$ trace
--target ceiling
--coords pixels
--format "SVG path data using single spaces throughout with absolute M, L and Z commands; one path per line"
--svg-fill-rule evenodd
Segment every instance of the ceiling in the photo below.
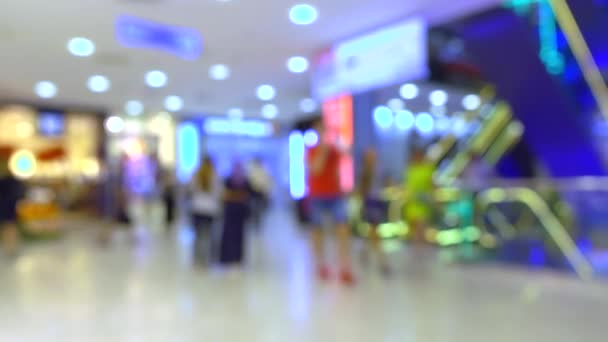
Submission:
M 83 106 L 121 112 L 126 101 L 134 99 L 142 101 L 149 112 L 163 110 L 163 99 L 169 95 L 178 95 L 185 100 L 184 112 L 192 114 L 222 114 L 232 107 L 242 108 L 248 116 L 258 116 L 264 103 L 256 98 L 255 90 L 258 85 L 267 83 L 277 87 L 277 98 L 272 102 L 280 108 L 280 119 L 289 120 L 299 113 L 298 102 L 310 95 L 310 73 L 292 74 L 286 69 L 286 59 L 297 54 L 312 59 L 317 52 L 334 42 L 413 15 L 422 15 L 435 24 L 498 4 L 500 0 L 309 0 L 319 11 L 319 21 L 309 26 L 296 26 L 289 22 L 288 9 L 300 0 L 58 0 L 51 2 L 43 0 L 4 0 L 0 17 L 0 98 L 52 106 Z M 117 16 L 127 14 L 167 24 L 193 28 L 201 33 L 205 44 L 200 59 L 188 61 L 162 51 L 124 48 L 115 40 L 114 25 Z M 73 57 L 66 49 L 68 39 L 79 36 L 91 39 L 96 45 L 96 53 L 90 57 Z M 59 93 L 55 98 L 48 100 L 38 99 L 33 90 L 35 82 L 48 79 L 58 85 Z M 91 93 L 86 86 L 87 79 L 93 74 L 103 74 L 112 81 L 110 92 L 99 94 Z M 144 82 L 145 72 L 154 69 L 164 70 L 169 77 L 169 85 L 160 89 L 148 88 Z M 223 81 L 212 81 L 208 75 L 209 66 L 217 63 L 227 64 L 231 70 L 231 77 Z

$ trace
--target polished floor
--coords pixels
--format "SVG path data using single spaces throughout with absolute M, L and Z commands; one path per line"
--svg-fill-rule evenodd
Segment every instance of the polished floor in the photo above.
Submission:
M 142 231 L 135 246 L 124 231 L 117 231 L 112 243 L 104 249 L 98 245 L 91 231 L 94 222 L 85 222 L 60 241 L 28 245 L 16 260 L 0 259 L 0 341 L 120 342 L 143 341 L 277 342 L 292 341 L 449 342 L 608 341 L 608 283 L 582 283 L 571 275 L 488 265 L 460 265 L 450 262 L 448 254 L 430 250 L 405 248 L 399 245 L 388 245 L 395 274 L 389 279 L 383 278 L 374 266 L 358 266 L 359 282 L 355 288 L 344 288 L 335 283 L 319 284 L 312 275 L 304 236 L 286 214 L 278 212 L 269 216 L 264 233 L 250 238 L 248 266 L 243 271 L 193 269 L 190 257 L 191 236 L 186 228 L 167 235 L 158 229 Z M 353 250 L 357 257 L 362 246 L 355 244 Z

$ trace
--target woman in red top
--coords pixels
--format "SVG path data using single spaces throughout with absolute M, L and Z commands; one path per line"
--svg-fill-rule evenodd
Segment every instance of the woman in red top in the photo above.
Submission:
M 351 264 L 351 247 L 350 230 L 347 220 L 346 202 L 341 189 L 339 172 L 340 168 L 340 153 L 337 148 L 329 144 L 325 139 L 325 132 L 323 123 L 320 119 L 315 122 L 314 127 L 321 138 L 319 145 L 308 150 L 307 156 L 308 172 L 308 195 L 310 202 L 312 231 L 311 232 L 311 239 L 316 261 L 318 275 L 323 281 L 330 278 L 330 271 L 325 262 L 325 258 L 322 227 L 323 213 L 331 214 L 332 223 L 335 224 L 338 237 L 338 251 L 340 258 L 340 280 L 347 285 L 355 284 Z

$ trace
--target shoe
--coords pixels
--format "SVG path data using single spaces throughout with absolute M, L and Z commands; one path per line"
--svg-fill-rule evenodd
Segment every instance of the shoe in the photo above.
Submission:
M 331 273 L 328 267 L 326 266 L 319 266 L 317 270 L 317 274 L 320 280 L 325 281 L 326 281 L 330 280 L 331 276 Z
M 340 280 L 342 284 L 351 287 L 349 286 L 354 286 L 356 282 L 353 273 L 350 271 L 345 270 L 340 273 Z

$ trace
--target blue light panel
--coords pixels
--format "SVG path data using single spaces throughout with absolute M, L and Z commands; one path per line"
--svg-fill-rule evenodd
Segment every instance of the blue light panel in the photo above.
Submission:
M 162 50 L 176 55 L 184 59 L 192 60 L 196 59 L 201 55 L 203 46 L 202 38 L 199 32 L 193 29 L 184 28 L 161 24 L 135 17 L 126 15 L 122 15 L 116 19 L 116 36 L 118 41 L 123 45 L 130 48 L 145 48 Z
M 289 137 L 289 164 L 290 186 L 290 194 L 293 199 L 301 199 L 305 197 L 306 193 L 306 185 L 305 146 L 304 137 L 301 132 L 292 132 Z
M 180 182 L 184 183 L 189 181 L 194 173 L 198 168 L 201 154 L 200 141 L 200 135 L 196 125 L 192 123 L 183 123 L 178 126 L 177 135 L 177 154 L 178 158 L 177 169 L 177 176 Z

